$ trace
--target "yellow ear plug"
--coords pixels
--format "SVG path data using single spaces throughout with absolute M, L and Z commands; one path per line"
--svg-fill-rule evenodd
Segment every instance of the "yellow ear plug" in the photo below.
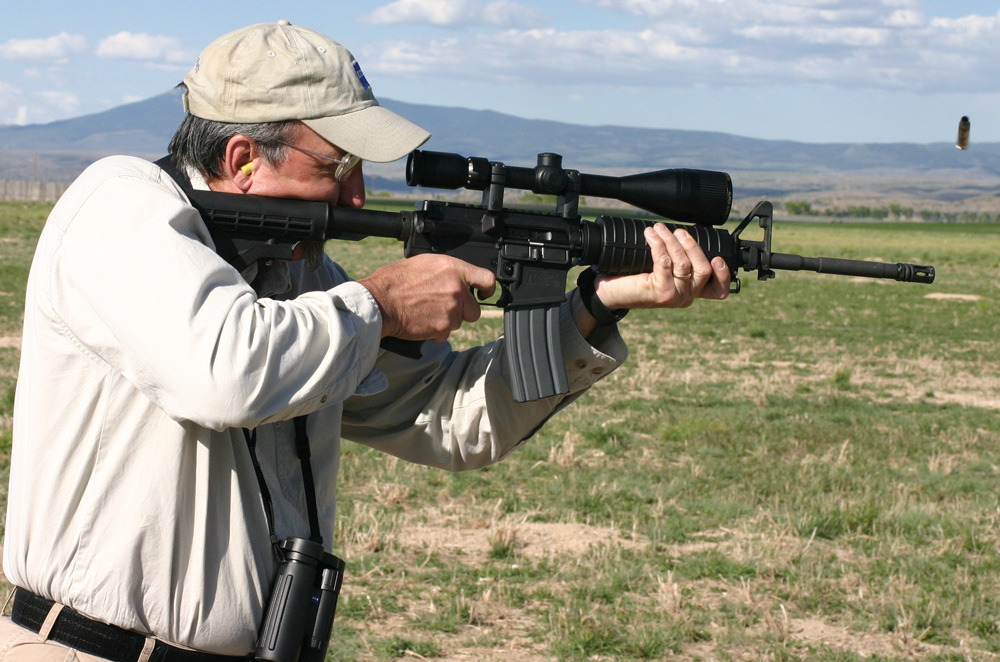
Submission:
M 240 168 L 244 175 L 248 177 L 252 175 L 253 162 L 251 161 Z

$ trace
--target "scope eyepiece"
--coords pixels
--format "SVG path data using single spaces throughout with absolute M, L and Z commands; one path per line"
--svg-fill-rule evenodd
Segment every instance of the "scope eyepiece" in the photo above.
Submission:
M 420 186 L 433 188 L 452 189 L 466 188 L 469 181 L 469 164 L 467 159 L 458 154 L 415 150 L 408 157 L 406 168 L 406 183 L 410 186 Z

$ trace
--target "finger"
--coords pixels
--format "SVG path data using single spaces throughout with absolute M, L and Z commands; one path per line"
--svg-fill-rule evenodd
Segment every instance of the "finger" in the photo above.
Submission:
M 710 290 L 707 297 L 722 300 L 727 298 L 730 292 L 730 287 L 732 275 L 724 259 L 720 256 L 716 256 L 711 262 L 711 266 L 713 273 L 713 278 L 705 289 Z
M 481 308 L 471 288 L 467 293 L 462 302 L 462 321 L 475 322 L 479 320 L 481 316 Z
M 477 290 L 482 298 L 489 298 L 495 292 L 496 284 L 496 279 L 494 273 L 486 269 L 478 267 L 468 263 L 464 263 L 465 267 L 461 275 L 466 284 Z
M 675 286 L 691 278 L 693 274 L 693 267 L 688 253 L 688 249 L 682 241 L 693 243 L 693 240 L 687 232 L 679 229 L 675 233 L 671 233 L 665 226 L 661 226 L 661 232 L 672 264 L 670 276 L 676 281 Z
M 691 261 L 688 257 L 687 251 L 678 239 L 678 235 L 673 233 L 664 224 L 657 224 L 656 229 L 657 233 L 663 240 L 663 244 L 667 251 L 670 267 L 669 273 L 665 274 L 675 285 L 690 277 L 693 272 L 691 266 Z
M 670 271 L 667 275 L 671 283 L 674 294 L 670 303 L 670 307 L 687 307 L 692 303 L 701 285 L 696 286 L 694 280 L 694 269 L 689 252 L 701 252 L 699 248 L 692 238 L 686 231 L 679 229 L 672 233 L 665 226 L 663 230 L 666 234 L 664 242 L 671 259 L 672 266 Z
M 676 239 L 670 233 L 663 224 L 657 223 L 643 231 L 650 250 L 653 267 L 652 277 L 654 286 L 659 290 L 673 289 L 673 280 L 672 276 L 673 260 L 667 245 L 668 240 L 676 243 Z
M 711 273 L 704 286 L 698 294 L 699 298 L 722 300 L 726 299 L 730 293 L 731 274 L 725 261 L 721 256 L 716 256 L 710 263 Z
M 712 267 L 707 257 L 699 244 L 686 230 L 678 229 L 675 234 L 686 252 L 687 260 L 691 266 L 689 271 L 683 271 L 682 267 L 675 265 L 673 272 L 675 278 L 683 280 L 687 279 L 692 280 L 692 288 L 698 288 L 703 287 L 711 277 L 713 273 Z

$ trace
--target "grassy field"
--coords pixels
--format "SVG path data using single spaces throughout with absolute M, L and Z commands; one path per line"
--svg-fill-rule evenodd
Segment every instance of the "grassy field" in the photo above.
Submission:
M 935 265 L 938 277 L 932 286 L 783 272 L 767 283 L 746 275 L 742 292 L 725 302 L 699 302 L 687 311 L 633 311 L 621 325 L 633 357 L 503 463 L 477 473 L 449 474 L 407 464 L 348 443 L 343 461 L 337 551 L 349 564 L 331 649 L 332 660 L 827 660 L 991 660 L 1000 657 L 1000 355 L 998 291 L 1000 225 L 777 223 L 774 251 Z M 25 272 L 46 207 L 6 204 L 0 208 L 0 434 L 7 454 Z M 401 254 L 394 241 L 328 244 L 330 252 L 357 276 Z M 499 334 L 500 318 L 491 311 L 483 321 L 454 334 L 458 346 L 480 342 Z

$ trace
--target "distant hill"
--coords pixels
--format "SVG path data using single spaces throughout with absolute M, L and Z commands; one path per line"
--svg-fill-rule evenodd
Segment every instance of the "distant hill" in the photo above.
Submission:
M 435 135 L 424 148 L 483 157 L 515 165 L 532 165 L 538 152 L 551 151 L 563 154 L 565 166 L 587 172 L 625 173 L 671 167 L 688 167 L 736 171 L 832 174 L 880 174 L 954 176 L 969 179 L 1000 178 L 1000 143 L 976 144 L 964 152 L 947 143 L 921 144 L 819 144 L 746 138 L 723 133 L 605 126 L 585 126 L 553 121 L 525 119 L 494 112 L 406 103 L 382 98 L 382 104 L 425 127 Z M 33 179 L 57 181 L 71 180 L 86 164 L 112 152 L 154 157 L 165 153 L 169 139 L 183 115 L 179 91 L 173 90 L 155 97 L 87 116 L 45 124 L 21 126 L 0 126 L 0 179 Z M 371 167 L 381 177 L 402 177 L 402 165 Z
M 691 167 L 731 171 L 740 170 L 810 173 L 874 171 L 923 172 L 958 170 L 970 174 L 1000 176 L 1000 143 L 976 144 L 973 149 L 963 152 L 950 143 L 918 144 L 905 143 L 821 144 L 747 138 L 716 132 L 634 128 L 617 126 L 586 126 L 543 120 L 528 120 L 494 112 L 429 106 L 388 101 L 384 104 L 435 133 L 427 148 L 478 156 L 523 165 L 526 159 L 532 164 L 538 151 L 553 151 L 564 155 L 566 166 L 576 168 L 623 168 L 631 171 L 672 167 Z
M 103 112 L 51 123 L 20 126 L 0 126 L 0 151 L 43 151 L 88 153 L 93 152 L 143 154 L 164 152 L 174 130 L 183 116 L 179 92 L 172 91 L 143 101 L 124 105 Z

